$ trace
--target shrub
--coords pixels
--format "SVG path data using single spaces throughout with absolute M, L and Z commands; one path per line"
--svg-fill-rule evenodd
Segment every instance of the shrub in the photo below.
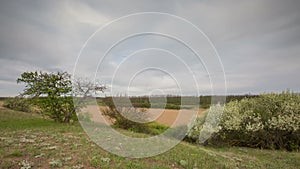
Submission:
M 102 113 L 103 115 L 108 117 L 113 122 L 113 126 L 131 131 L 143 133 L 151 133 L 151 131 L 147 124 L 138 122 L 139 121 L 143 120 L 144 116 L 145 115 L 141 112 L 137 112 L 137 110 L 133 108 L 121 107 L 123 108 L 117 108 L 113 106 L 110 106 L 112 107 L 102 109 Z M 128 116 L 129 116 L 136 120 L 133 121 L 127 118 Z M 126 113 L 126 117 L 125 118 L 122 114 Z
M 166 104 L 165 109 L 173 109 L 180 110 L 181 109 L 181 105 L 170 104 Z
M 5 100 L 3 104 L 4 107 L 15 110 L 20 111 L 33 113 L 34 112 L 38 112 L 38 110 L 31 106 L 30 105 L 29 101 L 27 99 L 18 97 L 13 97 L 15 98 L 10 98 Z
M 219 126 L 219 130 L 213 134 L 213 136 L 207 141 L 211 144 L 216 145 L 245 146 L 259 148 L 275 149 L 298 150 L 300 149 L 300 95 L 288 91 L 280 94 L 263 94 L 255 98 L 245 98 L 240 101 L 233 101 L 227 104 L 224 110 Z M 189 137 L 193 140 L 197 139 L 197 133 L 204 127 L 203 119 L 198 119 L 196 125 L 192 127 Z
M 169 129 L 169 127 L 163 124 L 162 124 L 155 122 L 151 122 L 146 124 L 148 125 L 148 126 L 150 130 L 150 133 L 148 134 L 157 135 L 158 135 L 162 133 L 168 129 Z
M 204 143 L 211 135 L 219 130 L 219 126 L 218 125 L 220 121 L 220 119 L 222 115 L 221 113 L 222 113 L 224 107 L 218 104 L 210 107 L 210 109 L 206 111 L 199 117 L 197 117 L 194 124 L 190 129 L 187 135 L 187 140 L 194 142 L 200 143 Z
M 113 106 L 111 106 L 107 108 L 102 108 L 102 113 L 103 115 L 108 117 L 113 123 L 113 127 L 115 127 L 125 129 L 131 131 L 140 133 L 144 133 L 153 135 L 157 135 L 162 133 L 169 128 L 169 127 L 159 123 L 155 122 L 147 122 L 147 114 L 144 109 L 139 109 L 140 111 L 134 108 L 126 107 L 121 107 L 117 108 Z
M 205 111 L 201 116 L 196 118 L 193 126 L 191 126 L 186 138 L 190 142 L 195 142 L 199 141 L 200 131 L 202 130 L 205 120 L 206 116 L 207 118 L 208 111 Z

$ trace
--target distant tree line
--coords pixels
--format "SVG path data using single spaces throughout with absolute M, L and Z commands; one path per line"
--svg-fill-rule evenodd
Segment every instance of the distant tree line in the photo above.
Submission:
M 195 105 L 200 105 L 200 108 L 209 108 L 211 105 L 212 97 L 214 96 L 198 96 L 200 97 L 192 96 L 172 96 L 168 95 L 170 96 L 166 96 L 166 104 L 162 104 L 164 100 L 162 100 L 163 96 L 151 97 L 151 98 L 147 96 L 131 96 L 133 97 L 121 96 L 113 97 L 97 98 L 98 103 L 101 104 L 105 105 L 109 105 L 113 104 L 114 98 L 118 98 L 118 102 L 122 102 L 123 98 L 123 102 L 127 102 L 129 98 L 129 100 L 133 107 L 148 108 L 152 107 L 153 108 L 158 108 L 175 109 L 186 108 L 190 108 L 195 104 L 194 100 L 198 98 L 199 102 Z M 258 95 L 254 95 L 246 94 L 244 95 L 230 95 L 226 96 L 226 103 L 228 103 L 232 101 L 237 101 L 241 100 L 245 98 L 251 98 L 258 97 Z M 181 102 L 182 100 L 186 100 L 183 106 Z M 187 102 L 190 98 L 191 102 Z M 215 96 L 213 97 L 217 97 L 219 96 Z

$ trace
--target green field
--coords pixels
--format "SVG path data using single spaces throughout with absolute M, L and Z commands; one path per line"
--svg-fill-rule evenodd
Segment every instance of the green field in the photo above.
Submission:
M 241 168 L 268 168 L 272 169 L 277 168 L 299 168 L 300 164 L 300 153 L 295 152 L 277 151 L 243 148 L 234 147 L 228 148 L 216 148 L 199 146 L 183 142 L 167 152 L 154 157 L 142 159 L 135 159 L 120 157 L 109 153 L 103 150 L 92 142 L 83 131 L 79 124 L 68 125 L 54 122 L 46 119 L 38 115 L 15 111 L 4 108 L 0 108 L 0 128 L 1 132 L 0 141 L 0 168 L 19 168 L 23 167 L 34 168 L 142 168 L 151 168 L 155 169 L 164 168 L 230 168 L 234 169 Z M 138 133 L 132 133 L 128 131 L 121 130 L 119 131 L 131 135 L 135 135 Z

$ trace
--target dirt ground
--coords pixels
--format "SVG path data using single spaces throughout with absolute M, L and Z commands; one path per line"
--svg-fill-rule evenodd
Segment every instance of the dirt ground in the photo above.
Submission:
M 174 127 L 182 125 L 187 124 L 189 123 L 190 119 L 196 115 L 200 115 L 206 110 L 204 109 L 195 110 L 187 109 L 182 110 L 164 109 L 145 109 L 147 114 L 147 122 L 155 121 L 168 126 Z M 82 110 L 80 111 L 83 113 L 89 112 L 92 117 L 92 121 L 109 124 L 113 123 L 106 118 L 102 118 L 101 111 L 106 107 L 100 106 L 101 107 L 95 106 L 88 106 Z
M 154 111 L 155 115 L 159 117 L 154 120 L 157 122 L 170 126 L 174 123 L 174 127 L 182 124 L 186 124 L 193 115 L 197 114 L 198 116 L 202 114 L 205 110 L 206 109 L 199 109 L 198 113 L 196 110 L 184 110 L 178 111 L 180 110 L 164 109 L 153 109 L 149 111 Z M 173 122 L 175 122 L 176 118 L 178 118 L 176 123 Z

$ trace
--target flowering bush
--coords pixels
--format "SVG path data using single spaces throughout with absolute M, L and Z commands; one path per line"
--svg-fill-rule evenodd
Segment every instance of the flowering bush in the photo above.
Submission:
M 211 144 L 222 144 L 234 146 L 245 146 L 252 147 L 276 149 L 299 150 L 300 148 L 300 95 L 288 91 L 280 94 L 263 94 L 256 98 L 246 98 L 240 101 L 234 101 L 227 104 L 225 108 L 217 130 L 208 141 Z M 204 119 L 199 118 L 196 122 L 196 126 L 193 126 L 188 136 L 195 140 L 196 134 L 205 126 Z

